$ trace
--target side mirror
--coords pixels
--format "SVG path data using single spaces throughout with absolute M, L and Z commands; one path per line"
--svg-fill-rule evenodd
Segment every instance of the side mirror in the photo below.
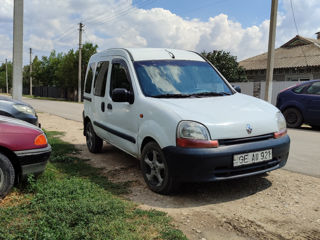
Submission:
M 239 93 L 241 93 L 241 89 L 240 86 L 235 86 L 234 89 Z
M 134 98 L 132 93 L 123 88 L 117 88 L 112 91 L 112 100 L 115 102 L 127 102 L 131 104 L 134 102 Z

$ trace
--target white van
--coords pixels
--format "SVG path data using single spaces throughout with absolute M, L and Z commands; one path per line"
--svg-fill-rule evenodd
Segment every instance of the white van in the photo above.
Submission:
M 93 55 L 89 60 L 84 90 L 84 110 L 83 114 L 84 132 L 89 150 L 94 153 L 101 151 L 103 140 L 140 159 L 142 173 L 149 188 L 157 193 L 168 194 L 181 182 L 196 182 L 233 179 L 268 172 L 284 166 L 288 158 L 290 141 L 287 135 L 285 119 L 278 109 L 265 101 L 236 92 L 218 71 L 202 56 L 194 52 L 174 49 L 130 48 L 126 49 L 110 49 Z

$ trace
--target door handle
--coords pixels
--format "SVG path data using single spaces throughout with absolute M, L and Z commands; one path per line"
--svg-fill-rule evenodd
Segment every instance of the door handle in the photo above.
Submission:
M 103 101 L 101 104 L 101 111 L 104 112 L 105 110 L 105 103 Z
M 112 106 L 110 103 L 108 104 L 107 105 L 108 110 L 112 110 Z

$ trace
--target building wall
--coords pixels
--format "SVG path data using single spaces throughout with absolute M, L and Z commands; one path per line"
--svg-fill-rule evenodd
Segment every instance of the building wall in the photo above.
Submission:
M 265 81 L 263 82 L 235 82 L 231 83 L 235 86 L 240 86 L 241 90 L 242 93 L 262 99 L 264 99 L 265 93 Z M 287 88 L 295 85 L 299 83 L 298 81 L 274 81 L 272 84 L 272 98 L 271 103 L 275 105 L 276 103 L 276 99 L 279 92 Z
M 314 79 L 320 79 L 320 67 L 304 67 L 306 68 L 302 68 L 280 69 L 274 69 L 273 81 L 302 81 Z M 247 75 L 247 79 L 251 82 L 262 82 L 266 80 L 266 70 L 250 70 L 246 71 Z

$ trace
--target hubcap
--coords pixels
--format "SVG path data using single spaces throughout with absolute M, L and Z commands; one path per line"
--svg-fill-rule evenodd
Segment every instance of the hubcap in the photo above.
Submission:
M 1 168 L 0 169 L 0 190 L 4 182 L 4 174 Z
M 287 122 L 291 124 L 292 124 L 296 123 L 297 119 L 297 115 L 295 113 L 291 112 L 287 115 Z
M 144 159 L 144 161 L 146 164 L 146 176 L 148 180 L 151 184 L 156 186 L 159 187 L 163 183 L 165 176 L 165 166 L 158 152 L 154 150 L 152 150 L 147 153 Z
M 92 137 L 93 139 L 92 127 L 91 129 L 90 125 L 88 125 L 86 133 L 86 138 L 87 144 L 89 148 L 90 149 L 91 149 L 93 140 Z

